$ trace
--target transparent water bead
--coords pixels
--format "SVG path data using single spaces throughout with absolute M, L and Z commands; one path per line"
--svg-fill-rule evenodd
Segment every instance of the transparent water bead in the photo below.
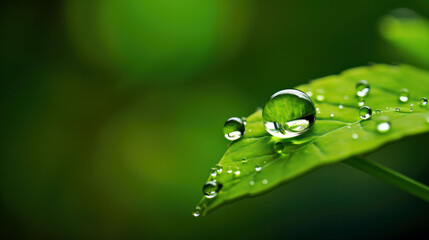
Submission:
M 382 121 L 381 123 L 380 121 L 377 125 L 377 131 L 380 133 L 387 133 L 390 129 L 390 123 L 387 121 Z
M 404 103 L 408 102 L 410 95 L 410 94 L 408 90 L 409 89 L 404 88 L 400 90 L 399 101 Z
M 268 133 L 276 137 L 283 138 L 291 138 L 302 134 L 312 127 L 316 120 L 316 109 L 310 97 L 301 91 L 293 89 L 285 89 L 287 90 L 282 90 L 272 95 L 267 101 L 263 109 L 262 116 L 265 127 Z
M 203 191 L 204 195 L 208 198 L 214 198 L 220 190 L 222 188 L 222 184 L 214 182 L 215 181 L 209 181 L 205 183 L 203 187 Z
M 212 177 L 216 177 L 217 175 L 217 169 L 215 168 L 211 168 L 210 170 L 210 174 Z
M 202 210 L 200 206 L 196 206 L 193 212 L 192 213 L 193 216 L 195 217 L 199 217 L 201 213 L 201 209 Z
M 381 110 L 378 109 L 374 112 L 378 115 L 382 114 L 381 113 Z
M 262 170 L 262 167 L 258 165 L 255 166 L 255 171 L 259 172 L 260 171 Z
M 356 139 L 354 140 L 358 139 L 358 134 L 354 133 L 352 135 L 352 139 Z
M 361 119 L 365 120 L 369 119 L 372 115 L 372 111 L 370 107 L 366 106 L 362 106 L 364 107 L 361 107 L 359 111 L 359 115 Z
M 428 101 L 426 97 L 422 97 L 420 100 L 420 106 L 425 107 L 428 105 Z
M 363 97 L 367 96 L 370 90 L 370 86 L 368 82 L 365 80 L 361 80 L 357 82 L 356 87 L 356 95 L 359 97 Z
M 400 108 L 395 108 L 395 111 L 398 112 L 400 111 Z
M 222 166 L 219 164 L 218 163 L 215 167 L 215 168 L 217 172 L 217 174 L 222 174 L 223 170 Z
M 231 141 L 239 139 L 243 134 L 245 130 L 245 127 L 243 122 L 242 119 L 236 117 L 232 117 L 227 120 L 224 125 L 223 132 L 226 138 Z

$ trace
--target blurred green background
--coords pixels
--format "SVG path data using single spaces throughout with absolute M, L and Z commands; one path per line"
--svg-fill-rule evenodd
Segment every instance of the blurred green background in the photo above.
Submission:
M 224 207 L 205 217 L 193 218 L 191 212 L 202 195 L 201 188 L 208 175 L 208 170 L 220 160 L 228 142 L 222 135 L 223 121 L 232 116 L 247 116 L 264 103 L 267 97 L 278 90 L 293 87 L 313 79 L 372 62 L 399 63 L 407 61 L 380 37 L 378 21 L 396 7 L 412 8 L 422 16 L 429 17 L 429 2 L 424 0 L 407 1 L 387 0 L 320 1 L 316 0 L 297 1 L 227 0 L 208 1 L 188 0 L 177 1 L 171 0 L 147 1 L 142 0 L 54 1 L 35 1 L 2 1 L 1 6 L 2 140 L 1 177 L 1 235 L 6 239 L 239 239 L 371 239 L 427 236 L 429 205 L 343 164 L 323 168 L 260 197 L 242 200 Z M 369 157 L 429 185 L 428 138 L 427 134 L 392 144 Z

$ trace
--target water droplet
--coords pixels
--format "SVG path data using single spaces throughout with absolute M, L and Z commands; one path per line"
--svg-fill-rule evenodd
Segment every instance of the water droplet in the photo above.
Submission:
M 352 134 L 352 138 L 356 140 L 357 138 L 358 140 L 358 134 L 354 133 Z
M 241 119 L 236 117 L 232 117 L 227 120 L 224 125 L 223 132 L 226 138 L 231 141 L 239 139 L 243 134 L 245 129 L 245 127 L 242 120 Z
M 365 102 L 364 101 L 360 101 L 359 103 L 358 101 L 358 105 L 361 107 L 364 106 Z
M 352 127 L 349 125 L 346 127 L 349 129 Z
M 365 106 L 361 107 L 359 111 L 359 115 L 361 119 L 366 120 L 370 118 L 372 114 L 372 110 L 368 106 Z
M 428 105 L 428 101 L 426 97 L 422 97 L 420 100 L 420 106 L 425 107 Z
M 274 145 L 274 151 L 278 153 L 282 153 L 282 152 L 284 148 L 284 144 L 281 142 L 276 142 Z
M 370 90 L 370 86 L 368 82 L 365 80 L 361 80 L 357 82 L 356 87 L 356 95 L 359 97 L 363 97 L 367 96 Z
M 404 103 L 407 102 L 408 102 L 410 95 L 408 89 L 404 88 L 400 90 L 400 92 L 399 101 Z
M 230 174 L 232 173 L 232 168 L 230 167 L 228 167 L 226 171 L 229 175 Z
M 212 177 L 216 177 L 217 175 L 217 169 L 215 168 L 211 168 L 210 170 L 210 174 Z
M 316 96 L 316 100 L 319 102 L 323 102 L 325 98 L 324 95 L 320 94 Z
M 267 179 L 263 179 L 262 181 L 262 185 L 263 183 L 264 185 L 268 183 L 268 180 Z
M 383 122 L 379 122 L 377 125 L 377 131 L 380 133 L 387 133 L 390 129 L 390 123 L 386 121 L 381 121 Z
M 234 173 L 235 178 L 236 177 L 239 177 L 241 173 L 241 171 L 240 170 L 236 170 Z
M 311 128 L 316 120 L 316 112 L 315 107 L 310 98 L 303 92 L 293 89 L 286 89 L 288 90 L 283 90 L 276 93 L 269 98 L 264 107 L 262 114 L 263 121 L 267 132 L 274 136 L 282 138 L 291 138 L 302 134 Z
M 343 109 L 343 105 L 339 105 L 339 109 Z
M 193 212 L 192 213 L 193 216 L 195 217 L 199 217 L 201 213 L 201 209 L 202 210 L 200 206 L 196 206 Z
M 209 181 L 205 183 L 203 187 L 203 191 L 204 195 L 208 198 L 214 198 L 218 193 L 222 187 L 222 184 L 214 182 L 215 181 Z
M 252 179 L 250 182 L 249 180 L 249 184 L 253 186 L 255 183 Z
M 378 115 L 382 114 L 381 113 L 381 110 L 378 109 L 374 112 Z
M 386 110 L 390 109 L 388 108 L 390 107 L 386 107 Z
M 241 119 L 244 125 L 247 125 L 247 118 L 246 117 L 242 117 Z
M 245 163 L 247 163 L 247 158 L 243 158 L 242 161 L 243 165 Z
M 395 111 L 398 112 L 400 111 L 400 108 L 395 108 Z
M 251 132 L 251 129 L 249 129 L 248 132 Z
M 332 112 L 330 115 L 331 118 L 335 116 L 334 115 Z
M 223 171 L 223 169 L 221 165 L 219 164 L 218 163 L 215 167 L 215 168 L 217 172 L 217 174 L 221 174 Z
M 262 167 L 258 165 L 255 166 L 255 171 L 259 172 L 260 171 L 262 170 Z

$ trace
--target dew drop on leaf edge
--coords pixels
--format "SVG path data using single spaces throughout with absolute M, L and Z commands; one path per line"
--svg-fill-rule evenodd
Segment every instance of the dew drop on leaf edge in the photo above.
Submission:
M 214 181 L 209 181 L 205 183 L 203 187 L 203 191 L 204 195 L 208 198 L 214 198 L 220 190 L 222 188 L 222 184 L 218 183 Z
M 242 119 L 235 117 L 231 117 L 233 118 L 229 118 L 225 123 L 223 128 L 223 132 L 226 139 L 231 140 L 231 141 L 239 139 L 244 133 L 245 129 L 245 126 L 242 120 Z
M 310 97 L 303 92 L 295 89 L 287 89 L 274 93 L 267 101 L 262 112 L 262 118 L 267 132 L 276 137 L 283 138 L 290 138 L 301 135 L 312 127 L 316 120 L 316 109 Z
M 200 206 L 196 206 L 193 212 L 192 213 L 193 216 L 195 217 L 199 217 L 201 213 L 201 209 L 202 210 Z

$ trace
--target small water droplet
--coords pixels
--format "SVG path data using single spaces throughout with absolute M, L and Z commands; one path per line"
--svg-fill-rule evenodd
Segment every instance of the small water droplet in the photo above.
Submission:
M 349 129 L 352 127 L 349 125 L 346 127 Z
M 358 134 L 354 133 L 352 135 L 352 139 L 356 139 L 354 140 L 358 139 Z
M 258 165 L 255 166 L 255 171 L 259 172 L 260 171 L 262 170 L 262 167 Z
M 390 109 L 388 108 L 390 107 L 386 107 L 386 110 Z
M 247 158 L 243 158 L 242 161 L 243 165 L 245 163 L 247 163 Z
M 428 101 L 426 97 L 422 97 L 420 100 L 420 106 L 425 107 L 428 105 Z
M 380 121 L 377 125 L 377 131 L 380 133 L 387 133 L 390 129 L 390 123 L 387 121 L 382 121 L 381 123 Z
M 234 173 L 235 178 L 236 177 L 239 177 L 241 173 L 241 171 L 240 170 L 236 170 Z
M 332 112 L 330 115 L 331 118 L 335 116 L 334 115 Z
M 217 172 L 217 174 L 222 174 L 223 170 L 222 166 L 219 164 L 218 163 L 215 167 L 215 168 Z
M 323 102 L 325 99 L 324 95 L 320 94 L 319 94 L 316 96 L 316 100 L 319 102 Z
M 268 180 L 267 179 L 263 179 L 262 181 L 262 185 L 263 183 L 264 185 L 268 183 Z
M 249 129 L 248 132 L 251 132 L 253 130 Z
M 361 119 L 366 120 L 370 118 L 372 114 L 372 110 L 368 106 L 365 106 L 361 107 L 359 111 L 359 115 Z
M 222 187 L 222 184 L 214 182 L 215 181 L 209 181 L 205 183 L 203 187 L 203 191 L 204 195 L 208 198 L 214 198 L 218 193 Z
M 233 171 L 231 167 L 228 167 L 226 171 L 228 174 L 231 174 Z
M 404 88 L 400 90 L 399 101 L 404 103 L 408 102 L 410 95 L 410 94 L 408 90 L 409 89 Z
M 343 109 L 343 105 L 339 105 L 339 109 Z
M 276 142 L 274 145 L 274 151 L 278 153 L 282 153 L 282 152 L 284 148 L 284 144 L 281 142 Z
M 378 115 L 382 114 L 381 113 L 381 110 L 378 109 L 374 112 Z
M 398 112 L 400 111 L 400 108 L 395 108 L 395 111 Z
M 252 180 L 250 180 L 249 183 L 249 185 L 253 185 L 252 186 L 256 183 Z
M 358 105 L 361 107 L 364 106 L 365 102 L 364 101 L 360 101 L 359 103 L 358 101 Z
M 200 206 L 196 206 L 193 212 L 192 213 L 193 216 L 195 217 L 199 217 L 201 213 L 201 209 L 202 210 Z
M 247 118 L 246 117 L 242 117 L 241 119 L 244 125 L 247 125 Z
M 241 119 L 236 117 L 232 117 L 227 120 L 224 125 L 223 131 L 225 138 L 232 141 L 235 140 L 239 139 L 243 134 L 245 130 L 245 127 L 242 120 Z
M 217 175 L 217 169 L 215 168 L 211 168 L 210 170 L 210 174 L 212 177 L 216 177 Z
M 283 138 L 291 138 L 302 134 L 311 128 L 316 120 L 316 112 L 315 107 L 310 97 L 309 97 L 303 92 L 293 89 L 287 89 L 278 92 L 272 95 L 265 104 L 262 114 L 262 118 L 267 132 L 276 137 Z
M 365 80 L 361 80 L 357 82 L 356 87 L 356 95 L 359 97 L 363 97 L 367 96 L 370 90 L 370 86 L 368 82 Z

